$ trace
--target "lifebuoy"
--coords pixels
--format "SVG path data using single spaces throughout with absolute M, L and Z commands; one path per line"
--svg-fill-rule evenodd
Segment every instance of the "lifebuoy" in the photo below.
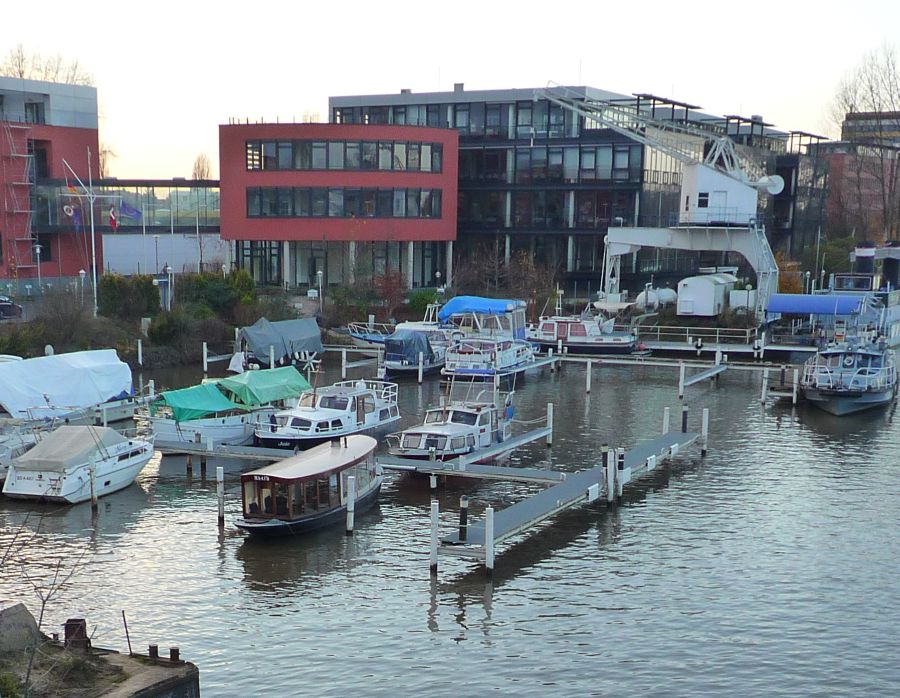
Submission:
M 848 355 L 843 360 L 843 364 L 845 367 L 849 367 L 853 366 L 854 362 L 854 358 L 853 357 Z

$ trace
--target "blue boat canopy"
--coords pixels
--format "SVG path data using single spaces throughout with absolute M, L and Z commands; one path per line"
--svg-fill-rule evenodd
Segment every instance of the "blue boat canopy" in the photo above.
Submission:
M 806 315 L 845 315 L 858 314 L 865 309 L 865 295 L 859 295 L 817 294 L 813 295 L 797 294 L 774 294 L 770 297 L 767 309 L 767 313 L 776 313 Z
M 501 315 L 519 309 L 524 309 L 526 306 L 525 301 L 487 298 L 472 296 L 456 296 L 440 308 L 437 318 L 442 322 L 446 322 L 451 316 L 466 313 L 476 313 L 490 315 Z
M 385 338 L 384 344 L 385 348 L 385 359 L 391 361 L 401 361 L 405 359 L 409 364 L 414 365 L 418 363 L 418 354 L 422 352 L 424 362 L 431 363 L 434 359 L 434 353 L 426 334 L 419 331 L 400 329 Z

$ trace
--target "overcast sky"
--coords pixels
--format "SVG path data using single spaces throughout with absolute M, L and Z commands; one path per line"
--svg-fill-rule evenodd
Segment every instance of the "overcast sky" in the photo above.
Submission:
M 0 28 L 0 53 L 21 43 L 27 51 L 78 59 L 94 78 L 101 110 L 100 140 L 117 154 L 110 167 L 112 176 L 152 178 L 189 177 L 196 155 L 206 152 L 218 177 L 218 125 L 232 118 L 299 120 L 310 111 L 327 121 L 327 96 L 452 89 L 453 83 L 464 82 L 467 90 L 544 86 L 548 82 L 582 84 L 624 93 L 647 92 L 690 102 L 716 114 L 760 114 L 780 128 L 823 133 L 830 129 L 825 112 L 839 82 L 868 52 L 886 43 L 900 45 L 900 2 L 865 0 L 835 2 L 763 1 L 755 3 L 704 2 L 502 1 L 410 2 L 239 2 L 68 3 L 44 0 L 38 4 L 6 3 Z

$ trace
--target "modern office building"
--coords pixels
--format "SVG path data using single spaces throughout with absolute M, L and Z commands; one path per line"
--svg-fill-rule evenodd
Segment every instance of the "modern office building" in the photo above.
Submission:
M 610 226 L 669 226 L 677 220 L 682 160 L 542 97 L 536 89 L 466 91 L 461 83 L 451 92 L 420 93 L 402 90 L 397 94 L 331 97 L 329 105 L 331 122 L 342 125 L 397 125 L 453 129 L 459 133 L 459 210 L 457 250 L 460 263 L 469 255 L 493 255 L 505 263 L 521 249 L 558 270 L 570 293 L 585 295 L 599 289 L 605 234 Z M 789 250 L 802 245 L 800 229 L 818 203 L 799 199 L 824 191 L 824 177 L 814 178 L 793 134 L 776 130 L 759 117 L 715 116 L 701 112 L 698 106 L 645 94 L 627 95 L 581 86 L 557 88 L 574 100 L 614 102 L 659 120 L 683 123 L 716 134 L 730 134 L 761 173 L 782 173 L 789 185 L 776 202 L 767 202 L 759 217 L 772 230 L 773 242 Z M 628 273 L 633 277 L 650 275 L 679 277 L 694 272 L 703 262 L 700 254 L 675 251 L 644 250 L 630 261 Z M 697 158 L 703 158 L 703 140 L 696 141 Z
M 220 126 L 221 236 L 235 244 L 236 265 L 249 269 L 258 283 L 315 286 L 321 271 L 325 284 L 349 284 L 356 278 L 400 271 L 411 288 L 452 281 L 453 244 L 456 238 L 458 134 L 452 130 L 421 126 L 387 125 L 232 123 Z

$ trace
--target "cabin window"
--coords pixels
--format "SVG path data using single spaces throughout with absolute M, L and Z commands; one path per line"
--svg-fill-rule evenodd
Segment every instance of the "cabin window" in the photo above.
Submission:
M 244 514 L 250 516 L 259 514 L 260 508 L 257 498 L 257 490 L 253 481 L 244 481 L 243 487 Z
M 298 405 L 301 407 L 314 407 L 314 399 L 315 397 L 313 393 L 304 393 L 300 398 Z
M 303 482 L 294 482 L 290 488 L 290 511 L 292 517 L 298 517 L 304 513 L 304 501 Z
M 387 409 L 381 409 L 379 413 L 379 420 L 387 420 L 389 417 L 389 410 Z
M 309 420 L 301 418 L 296 417 L 291 420 L 291 426 L 301 430 L 309 430 L 311 423 Z
M 582 324 L 578 323 L 574 323 L 569 325 L 569 336 L 586 336 L 586 329 Z
M 426 435 L 425 442 L 425 449 L 429 450 L 433 448 L 437 451 L 443 451 L 447 441 L 446 437 L 434 435 Z
M 315 481 L 306 481 L 304 484 L 304 498 L 305 506 L 307 511 L 316 511 L 318 507 L 317 489 Z
M 271 515 L 273 511 L 272 491 L 269 483 L 260 483 L 258 487 L 258 495 L 262 505 L 261 509 L 263 514 Z
M 391 406 L 390 409 L 390 413 L 391 417 L 398 417 L 399 415 L 399 408 L 396 406 Z
M 343 411 L 347 409 L 349 402 L 348 398 L 344 397 L 331 396 L 325 395 L 320 398 L 319 403 L 319 408 L 331 409 Z
M 474 435 L 469 434 L 471 435 L 467 435 L 466 440 L 467 444 L 471 447 L 474 447 L 475 443 Z
M 477 421 L 477 415 L 468 412 L 452 411 L 450 421 L 453 423 L 468 425 L 475 425 Z
M 480 415 L 479 424 L 481 426 L 487 425 L 490 421 L 490 417 L 489 413 L 485 412 Z
M 288 513 L 288 489 L 286 485 L 278 483 L 274 483 L 273 487 L 275 510 L 276 516 L 286 516 Z
M 364 410 L 365 414 L 370 414 L 374 412 L 375 408 L 374 397 L 371 395 L 367 395 L 363 397 Z
M 540 328 L 541 333 L 553 336 L 555 333 L 555 327 L 554 323 L 548 322 L 542 322 Z
M 316 481 L 318 492 L 318 503 L 320 509 L 325 509 L 330 507 L 330 492 L 329 479 L 326 477 L 320 478 Z
M 329 502 L 331 506 L 337 506 L 339 503 L 338 478 L 337 473 L 331 473 L 328 480 L 329 484 Z
M 458 437 L 454 437 L 452 440 L 451 446 L 454 450 L 458 450 L 464 448 L 466 439 L 463 435 Z
M 403 438 L 402 445 L 401 443 L 402 448 L 410 448 L 408 449 L 418 448 L 420 444 L 421 438 L 420 434 L 406 434 Z
M 440 410 L 434 410 L 426 413 L 425 423 L 428 424 L 433 423 L 437 423 L 443 421 L 444 412 Z
M 329 422 L 325 421 L 326 422 L 321 422 L 317 423 L 316 428 L 317 433 L 325 432 L 329 430 Z
M 340 430 L 343 428 L 343 424 L 342 420 L 338 419 L 336 420 L 332 420 L 331 425 L 331 429 L 334 430 Z

